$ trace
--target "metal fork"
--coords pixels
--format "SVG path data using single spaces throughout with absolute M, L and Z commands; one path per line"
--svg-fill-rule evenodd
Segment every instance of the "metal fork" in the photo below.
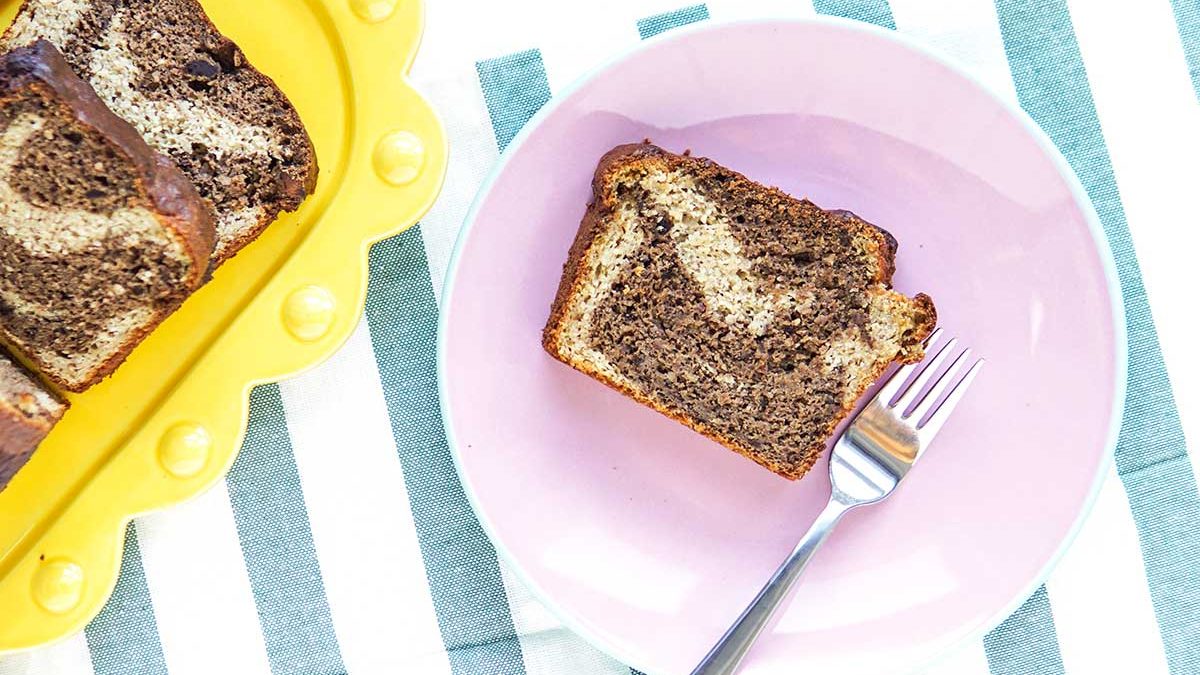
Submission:
M 984 363 L 982 359 L 977 360 L 960 376 L 963 367 L 970 359 L 970 349 L 962 350 L 924 396 L 920 396 L 947 357 L 955 351 L 957 340 L 952 338 L 931 358 L 899 368 L 854 420 L 835 444 L 830 461 L 831 496 L 826 506 L 786 560 L 715 646 L 693 671 L 691 675 L 729 675 L 735 671 L 820 546 L 844 514 L 853 508 L 878 502 L 892 493 L 940 430 Z M 925 349 L 930 350 L 943 335 L 938 328 L 927 340 Z M 907 383 L 917 368 L 921 371 Z

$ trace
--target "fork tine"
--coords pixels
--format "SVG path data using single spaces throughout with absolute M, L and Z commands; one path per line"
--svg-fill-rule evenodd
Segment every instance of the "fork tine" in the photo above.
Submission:
M 972 349 L 967 348 L 962 351 L 946 369 L 930 389 L 929 393 L 915 406 L 911 414 L 903 416 L 915 425 L 928 413 L 941 395 L 953 384 L 959 379 L 959 370 L 969 357 Z
M 920 393 L 935 374 L 940 365 L 952 351 L 958 342 L 957 338 L 952 338 L 931 358 L 921 363 L 922 369 L 913 383 L 895 405 L 902 417 L 905 410 L 912 406 Z
M 932 414 L 927 422 L 918 429 L 923 445 L 927 444 L 940 430 L 963 396 L 984 363 L 985 359 L 978 359 L 954 386 L 943 402 Z M 937 400 L 932 391 L 930 397 L 930 406 Z M 912 419 L 914 424 L 919 423 L 920 417 L 918 416 Z
M 881 387 L 875 398 L 885 407 L 891 407 L 891 402 L 900 392 L 903 386 L 919 363 L 905 365 L 895 371 L 891 378 Z M 930 349 L 940 338 L 943 332 L 940 327 L 934 330 L 926 340 L 924 344 L 924 349 Z

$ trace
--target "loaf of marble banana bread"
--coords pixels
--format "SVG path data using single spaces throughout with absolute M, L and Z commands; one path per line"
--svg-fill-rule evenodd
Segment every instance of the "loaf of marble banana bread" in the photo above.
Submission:
M 936 313 L 929 296 L 907 297 L 890 289 L 897 244 L 891 235 L 848 212 L 826 210 L 750 180 L 707 159 L 669 153 L 650 144 L 618 146 L 603 157 L 593 179 L 593 195 L 570 253 L 542 340 L 550 355 L 788 478 L 801 478 L 818 458 L 830 434 L 892 361 L 914 362 L 923 356 L 922 342 L 934 328 Z

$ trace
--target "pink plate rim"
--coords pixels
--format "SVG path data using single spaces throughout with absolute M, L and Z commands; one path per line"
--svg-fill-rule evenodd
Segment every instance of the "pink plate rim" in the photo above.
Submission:
M 767 24 L 787 24 L 827 26 L 860 33 L 868 38 L 885 40 L 916 52 L 946 68 L 995 101 L 1023 127 L 1056 168 L 1069 189 L 1086 222 L 1105 276 L 1113 320 L 1113 403 L 1102 457 L 1089 491 L 1066 535 L 1040 571 L 1005 605 L 954 644 L 916 669 L 927 667 L 953 651 L 984 636 L 1015 611 L 1043 584 L 1075 539 L 1093 507 L 1113 462 L 1126 399 L 1127 335 L 1123 297 L 1115 262 L 1103 226 L 1085 189 L 1061 151 L 1023 108 L 1001 97 L 949 57 L 917 39 L 872 24 L 833 16 L 820 15 L 812 17 L 755 18 L 704 22 L 677 28 L 628 48 L 573 81 L 542 107 L 510 142 L 477 191 L 462 224 L 447 267 L 438 324 L 437 365 L 439 401 L 447 442 L 460 483 L 474 512 L 497 553 L 515 573 L 519 580 L 564 626 L 613 658 L 639 671 L 649 673 L 637 663 L 637 658 L 587 629 L 530 576 L 504 544 L 465 471 L 452 424 L 453 413 L 447 388 L 447 335 L 450 314 L 443 309 L 451 305 L 462 248 L 472 232 L 481 205 L 509 163 L 535 129 L 581 88 L 613 67 L 663 43 L 688 40 L 694 34 Z

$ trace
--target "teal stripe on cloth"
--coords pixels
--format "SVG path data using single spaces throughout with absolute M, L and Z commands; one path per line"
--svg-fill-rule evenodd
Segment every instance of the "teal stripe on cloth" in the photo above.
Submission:
M 1118 189 L 1065 0 L 996 0 L 1002 35 L 1020 102 L 1063 152 L 1086 188 L 1102 222 L 1116 261 L 1124 302 L 1129 340 L 1127 397 L 1115 462 L 1127 493 L 1139 535 L 1149 589 L 1172 673 L 1200 673 L 1200 497 L 1187 455 L 1187 450 Z
M 477 62 L 476 68 L 499 149 L 503 151 L 511 140 L 530 118 L 550 99 L 550 91 L 541 54 L 536 48 Z
M 495 551 L 476 518 L 456 474 L 443 428 L 437 388 L 436 350 L 438 310 L 429 275 L 423 241 L 418 226 L 374 246 L 370 252 L 369 284 L 365 311 L 397 451 L 400 457 L 411 509 L 437 619 L 453 672 L 460 675 L 524 675 L 524 665 Z
M 813 0 L 814 9 L 820 14 L 835 16 L 852 19 L 874 24 L 878 26 L 894 30 L 896 26 L 890 6 L 887 0 Z
M 637 26 L 641 39 L 646 39 L 675 28 L 685 25 L 709 19 L 709 12 L 706 5 L 698 4 L 637 20 Z
M 145 576 L 135 527 L 131 524 L 127 529 L 124 546 L 124 554 L 119 576 L 112 596 L 99 614 L 87 627 L 85 633 L 95 675 L 123 675 L 127 673 L 150 675 L 167 674 L 167 669 L 157 630 L 157 625 Z
M 330 675 L 345 672 L 325 593 L 278 385 L 259 386 L 251 392 L 249 422 L 243 447 L 226 479 L 235 521 L 272 671 L 276 674 Z
M 1194 90 L 1200 99 L 1200 3 L 1196 0 L 1171 0 L 1179 33 L 1184 51 Z M 1135 12 L 1137 7 L 1132 8 Z
M 1015 612 L 984 638 L 984 649 L 992 675 L 1064 675 L 1064 667 L 1058 643 L 1050 603 L 1044 584 Z

